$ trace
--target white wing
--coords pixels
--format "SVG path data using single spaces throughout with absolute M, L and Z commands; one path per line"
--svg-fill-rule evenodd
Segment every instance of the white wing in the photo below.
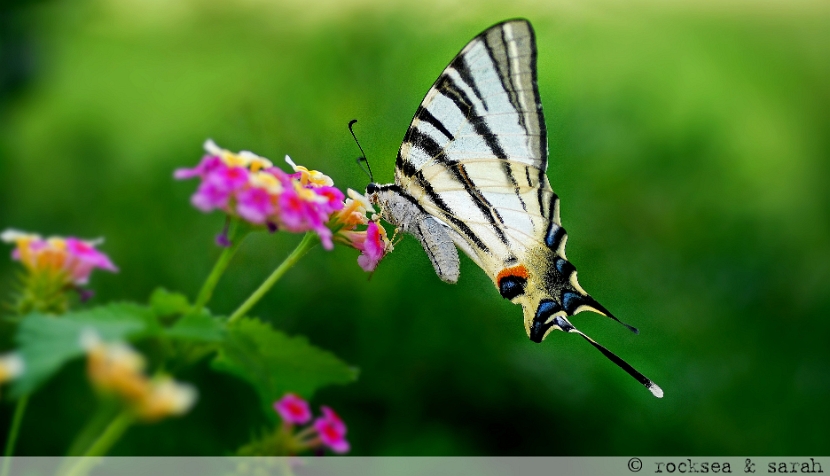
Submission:
M 431 88 L 417 111 L 399 152 L 396 165 L 396 182 L 422 206 L 426 212 L 440 219 L 454 231 L 453 238 L 457 245 L 490 274 L 523 259 L 526 248 L 544 243 L 552 221 L 558 228 L 559 222 L 555 197 L 545 174 L 547 162 L 547 136 L 536 80 L 536 52 L 534 32 L 526 20 L 513 20 L 494 25 L 472 40 L 453 60 Z
M 559 221 L 558 202 L 546 176 L 547 142 L 545 125 L 536 80 L 536 50 L 533 30 L 527 20 L 513 20 L 494 25 L 472 40 L 449 64 L 427 94 L 416 113 L 397 156 L 395 185 L 371 185 L 374 200 L 385 205 L 385 217 L 419 239 L 430 257 L 437 274 L 447 282 L 456 282 L 460 265 L 449 238 L 489 274 L 502 296 L 523 307 L 525 328 L 532 341 L 541 342 L 553 329 L 578 334 L 660 398 L 663 394 L 661 388 L 603 346 L 576 329 L 566 318 L 587 309 L 620 321 L 582 289 L 577 280 L 576 269 L 564 256 L 566 234 Z

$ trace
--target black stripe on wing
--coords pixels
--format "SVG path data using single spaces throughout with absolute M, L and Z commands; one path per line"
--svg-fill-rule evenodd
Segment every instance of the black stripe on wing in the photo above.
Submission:
M 445 125 L 438 119 L 431 114 L 427 109 L 420 105 L 414 118 L 432 125 L 437 130 L 446 136 L 450 142 L 451 141 L 455 140 L 453 133 L 447 129 Z M 405 142 L 410 140 L 410 133 L 417 128 L 413 127 L 408 130 L 404 140 Z
M 492 131 L 485 119 L 485 114 L 478 111 L 464 91 L 457 85 L 452 77 L 444 73 L 436 85 L 440 94 L 451 100 L 473 126 L 475 132 L 483 138 L 485 143 L 495 157 L 505 160 L 509 157 L 499 143 L 497 134 Z M 523 207 L 527 208 L 520 195 L 519 186 L 513 174 L 512 169 L 509 163 L 505 162 L 500 165 L 502 170 L 512 186 Z M 485 105 L 481 99 L 472 76 L 465 77 L 458 69 L 461 65 L 465 65 L 463 56 L 459 56 L 450 66 L 458 71 L 460 76 L 467 84 L 479 97 L 480 102 Z M 465 66 L 463 70 L 468 71 Z
M 435 86 L 442 95 L 454 103 L 459 110 L 473 126 L 475 132 L 483 138 L 485 143 L 495 157 L 502 159 L 508 159 L 507 155 L 499 143 L 497 136 L 488 126 L 483 115 L 477 111 L 471 100 L 468 96 L 455 82 L 449 75 L 442 74 Z M 451 63 L 451 67 L 455 67 L 455 63 Z
M 457 164 L 453 166 L 445 164 L 456 179 L 462 183 L 468 193 L 472 198 L 477 207 L 488 220 L 501 241 L 507 245 L 508 241 L 502 229 L 504 225 L 504 220 L 501 216 L 496 208 L 492 206 L 486 198 L 479 190 L 467 173 L 463 164 Z
M 529 210 L 520 190 L 526 185 L 537 187 L 538 212 L 549 221 L 554 215 L 545 205 L 546 195 L 550 190 L 545 173 L 547 161 L 547 144 L 546 129 L 538 93 L 536 63 L 537 54 L 534 31 L 526 20 L 511 20 L 493 26 L 474 38 L 450 63 L 429 91 L 417 111 L 396 159 L 397 177 L 412 179 L 426 194 L 418 200 L 429 198 L 462 235 L 478 248 L 486 251 L 486 244 L 455 213 L 441 196 L 442 189 L 433 187 L 419 170 L 427 164 L 440 164 L 469 194 L 471 200 L 489 223 L 500 240 L 507 244 L 504 221 L 499 212 L 478 189 L 475 180 L 481 178 L 476 170 L 471 176 L 464 167 L 465 159 L 454 160 L 456 139 L 463 128 L 468 127 L 482 140 L 476 150 L 458 151 L 463 155 L 481 153 L 483 158 L 491 155 L 502 161 L 499 167 L 505 178 L 504 186 L 516 195 L 524 211 Z M 496 114 L 504 114 L 507 109 L 513 109 L 520 129 L 525 132 L 529 165 L 538 168 L 538 178 L 534 181 L 528 168 L 514 172 L 508 153 L 511 142 L 500 140 L 495 130 L 501 130 Z M 429 108 L 439 96 L 445 110 Z M 414 148 L 418 149 L 418 166 L 409 161 Z M 506 102 L 492 103 L 488 98 L 502 94 Z M 422 163 L 420 151 L 432 159 Z M 418 130 L 421 122 L 429 124 L 431 128 Z
M 476 133 L 484 137 L 485 142 L 495 156 L 501 159 L 507 159 L 507 155 L 498 140 L 498 135 L 494 133 L 486 121 L 487 109 L 487 104 L 479 89 L 476 79 L 470 72 L 466 55 L 460 55 L 450 63 L 450 67 L 458 72 L 460 78 L 475 94 L 485 111 L 477 111 L 475 106 L 468 102 L 471 106 L 467 111 L 459 108 L 464 115 L 472 124 Z M 503 163 L 501 169 L 513 187 L 515 192 L 523 207 L 527 208 L 520 196 L 519 187 L 517 182 L 508 163 Z M 485 37 L 483 43 L 488 53 L 492 66 L 500 76 L 502 90 L 509 94 L 507 88 L 510 83 L 506 83 L 499 70 L 498 64 L 494 58 Z M 451 83 L 458 93 L 463 94 L 460 88 L 445 71 L 441 76 L 447 79 L 445 83 Z M 520 109 L 511 99 L 511 103 L 516 111 L 522 128 L 527 131 L 524 125 L 524 116 L 520 113 Z
M 545 182 L 548 157 L 548 140 L 545 119 L 538 89 L 537 54 L 535 32 L 528 22 L 527 25 L 530 37 L 531 49 L 530 68 L 532 75 L 532 84 L 536 107 L 536 114 L 538 119 L 539 133 L 539 155 L 541 162 L 539 169 L 539 188 L 537 193 L 539 206 L 544 215 L 543 196 L 543 185 Z M 554 219 L 551 213 L 547 218 Z
M 407 135 L 411 147 L 417 147 L 448 171 L 454 179 L 462 185 L 474 204 L 488 221 L 501 241 L 506 245 L 508 241 L 502 229 L 504 222 L 502 217 L 477 188 L 461 163 L 453 163 L 448 161 L 443 149 L 428 135 L 413 127 Z M 451 214 L 448 204 L 439 207 Z M 404 173 L 414 171 L 414 166 L 404 169 Z M 424 176 L 420 175 L 424 182 L 426 182 Z M 415 174 L 422 174 L 419 169 Z
M 522 111 L 517 91 L 513 83 L 513 74 L 511 62 L 509 60 L 507 41 L 505 37 L 506 32 L 504 26 L 497 31 L 484 36 L 484 42 L 486 49 L 491 60 L 496 67 L 503 87 L 507 93 L 510 102 L 516 111 Z M 495 41 L 500 39 L 499 50 L 503 52 L 506 60 L 502 61 L 497 60 L 493 47 L 490 43 Z M 520 126 L 527 131 L 528 129 L 524 114 L 519 113 L 519 120 Z
M 489 253 L 489 249 L 465 222 L 456 217 L 455 213 L 433 188 L 421 171 L 416 169 L 410 162 L 403 160 L 400 150 L 396 160 L 396 167 L 403 175 L 412 179 L 416 184 L 422 188 L 431 202 L 442 211 L 443 217 L 439 217 L 452 223 L 461 234 L 481 250 Z M 418 201 L 396 184 L 394 186 L 400 194 L 408 199 Z M 422 205 L 418 204 L 419 208 L 423 209 Z

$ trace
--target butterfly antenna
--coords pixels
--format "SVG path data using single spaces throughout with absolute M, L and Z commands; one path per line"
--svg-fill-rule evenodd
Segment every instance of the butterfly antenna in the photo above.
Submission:
M 357 162 L 361 167 L 367 174 L 369 176 L 370 182 L 374 183 L 373 175 L 366 155 L 358 141 L 355 134 L 353 130 L 353 126 L 358 120 L 354 119 L 349 122 L 348 127 L 355 141 L 361 152 L 361 157 L 357 158 Z
M 562 317 L 555 317 L 555 324 L 565 332 L 578 334 L 603 354 L 607 358 L 613 362 L 646 387 L 656 398 L 663 398 L 663 392 L 661 388 L 651 380 L 646 377 L 621 358 L 603 346 L 598 343 L 588 336 L 575 328 L 572 324 Z

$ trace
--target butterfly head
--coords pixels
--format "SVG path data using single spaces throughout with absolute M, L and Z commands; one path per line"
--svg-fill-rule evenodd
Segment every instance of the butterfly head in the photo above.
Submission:
M 374 182 L 370 182 L 366 188 L 365 195 L 369 202 L 373 205 L 380 205 L 380 201 L 381 199 L 379 195 L 381 190 L 380 186 Z

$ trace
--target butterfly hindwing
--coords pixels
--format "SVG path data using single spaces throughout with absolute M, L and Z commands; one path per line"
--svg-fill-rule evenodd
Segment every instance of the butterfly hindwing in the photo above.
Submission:
M 560 222 L 558 197 L 554 194 L 546 174 L 548 156 L 546 127 L 537 85 L 535 35 L 527 20 L 513 20 L 494 25 L 470 41 L 442 72 L 418 108 L 396 158 L 395 184 L 384 185 L 370 184 L 366 192 L 387 221 L 419 239 L 440 278 L 450 283 L 458 280 L 459 264 L 456 245 L 488 274 L 503 297 L 523 307 L 525 329 L 532 341 L 540 342 L 553 330 L 577 333 L 660 397 L 662 390 L 609 351 L 574 328 L 566 318 L 587 309 L 618 320 L 582 289 L 577 280 L 575 267 L 565 258 L 566 233 Z

